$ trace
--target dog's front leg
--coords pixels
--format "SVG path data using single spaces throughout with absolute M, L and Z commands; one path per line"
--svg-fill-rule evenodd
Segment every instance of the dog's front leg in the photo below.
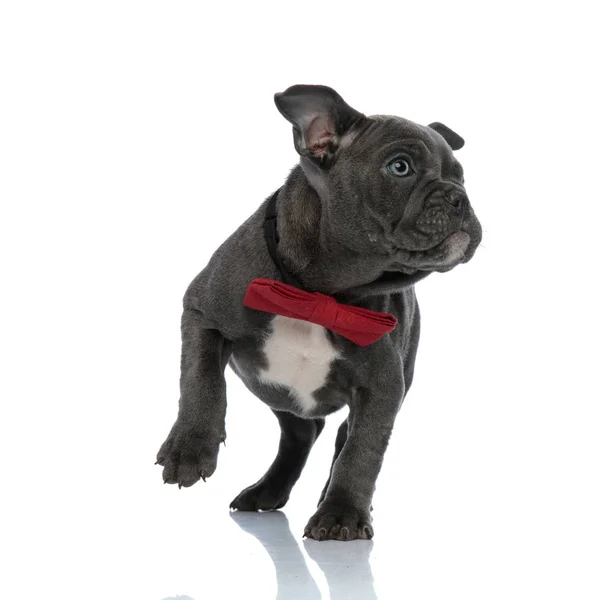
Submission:
M 339 540 L 371 539 L 373 535 L 370 510 L 376 480 L 381 468 L 384 454 L 390 438 L 395 418 L 401 404 L 404 392 L 403 379 L 389 376 L 385 389 L 358 389 L 350 405 L 348 436 L 339 455 L 332 468 L 330 483 L 316 513 L 310 519 L 304 531 L 304 536 L 318 540 L 333 539 Z
M 187 487 L 212 475 L 216 468 L 219 445 L 225 438 L 226 391 L 224 370 L 229 358 L 231 344 L 215 329 L 207 329 L 203 312 L 186 306 L 183 313 L 181 326 L 182 344 L 179 411 L 177 419 L 157 455 L 157 463 L 163 466 L 163 479 L 165 483 L 176 483 L 181 487 Z

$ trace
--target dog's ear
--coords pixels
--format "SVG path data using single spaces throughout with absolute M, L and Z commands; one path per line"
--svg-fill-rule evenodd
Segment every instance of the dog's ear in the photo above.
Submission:
M 427 126 L 439 133 L 445 140 L 451 148 L 453 150 L 457 150 L 462 148 L 465 143 L 464 139 L 445 125 L 438 122 L 433 122 Z
M 341 137 L 355 123 L 365 116 L 348 105 L 336 91 L 328 87 L 319 85 L 293 85 L 283 92 L 275 93 L 274 100 L 277 108 L 286 119 L 292 123 L 295 147 L 299 154 L 310 159 L 319 166 L 326 167 L 331 163 L 336 150 L 339 146 Z

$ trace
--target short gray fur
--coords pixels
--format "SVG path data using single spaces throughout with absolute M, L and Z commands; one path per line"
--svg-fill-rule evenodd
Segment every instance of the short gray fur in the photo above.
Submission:
M 304 533 L 313 539 L 370 539 L 373 535 L 370 503 L 398 410 L 411 384 L 421 323 L 413 284 L 434 271 L 445 272 L 471 259 L 481 240 L 481 228 L 464 190 L 462 169 L 452 153 L 464 144 L 461 137 L 440 123 L 423 126 L 395 116 L 366 116 L 351 107 L 329 87 L 297 85 L 275 95 L 276 107 L 291 124 L 300 162 L 290 173 L 277 198 L 279 242 L 278 253 L 285 267 L 309 289 L 334 296 L 338 301 L 393 314 L 399 319 L 395 329 L 370 346 L 360 347 L 327 329 L 327 337 L 340 356 L 332 364 L 325 384 L 313 394 L 317 405 L 309 415 L 299 409 L 288 389 L 261 381 L 260 372 L 268 367 L 264 346 L 274 315 L 244 307 L 243 298 L 250 281 L 259 277 L 283 281 L 268 252 L 262 229 L 266 200 L 215 252 L 206 266 L 190 285 L 183 300 L 180 396 L 178 417 L 157 456 L 165 482 L 187 487 L 215 472 L 220 443 L 225 440 L 226 397 L 224 371 L 228 363 L 248 389 L 272 409 L 281 426 L 281 441 L 275 461 L 262 479 L 239 494 L 230 507 L 241 510 L 266 510 L 284 507 L 323 425 L 325 416 L 348 404 L 350 413 L 338 432 L 330 477 Z

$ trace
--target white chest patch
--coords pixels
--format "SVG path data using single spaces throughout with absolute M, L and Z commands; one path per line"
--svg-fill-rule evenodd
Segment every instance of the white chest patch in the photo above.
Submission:
M 289 386 L 298 406 L 304 413 L 308 413 L 317 405 L 312 393 L 325 384 L 330 368 L 331 362 L 340 355 L 331 344 L 327 337 L 325 328 L 319 325 L 278 315 L 272 319 L 272 331 L 263 348 L 268 361 L 268 368 L 260 373 L 261 380 L 269 383 Z

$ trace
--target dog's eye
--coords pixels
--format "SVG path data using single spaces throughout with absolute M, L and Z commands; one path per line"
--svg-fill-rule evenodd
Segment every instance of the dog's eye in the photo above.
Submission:
M 412 173 L 411 168 L 409 164 L 405 159 L 397 158 L 387 164 L 387 168 L 388 172 L 395 176 L 404 177 Z

